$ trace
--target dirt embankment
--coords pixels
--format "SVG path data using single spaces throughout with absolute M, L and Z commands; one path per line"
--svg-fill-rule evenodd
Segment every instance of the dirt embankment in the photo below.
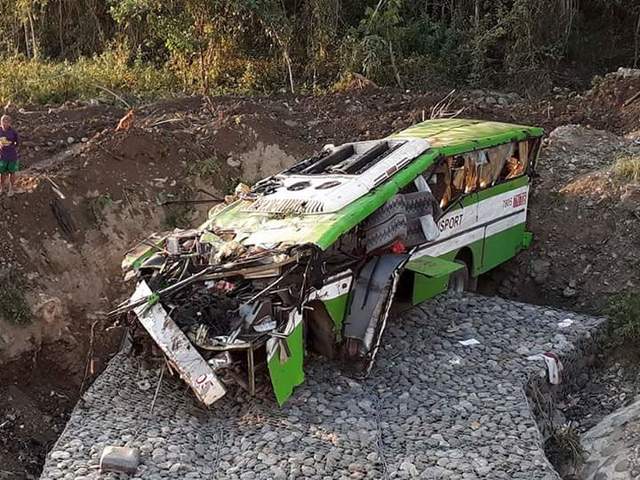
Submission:
M 555 305 L 574 310 L 600 312 L 611 296 L 623 292 L 632 292 L 640 290 L 640 183 L 633 176 L 633 166 L 624 175 L 616 171 L 616 163 L 622 158 L 632 158 L 637 170 L 640 165 L 640 70 L 622 70 L 597 81 L 595 87 L 583 96 L 583 110 L 588 116 L 583 124 L 567 124 L 549 131 L 538 164 L 538 177 L 535 181 L 529 220 L 529 226 L 536 238 L 533 247 L 496 272 L 492 278 L 498 282 L 500 293 L 530 302 Z
M 127 295 L 130 286 L 123 283 L 119 267 L 125 251 L 150 233 L 201 222 L 213 198 L 219 198 L 241 178 L 251 180 L 278 171 L 308 150 L 307 144 L 286 131 L 270 130 L 271 119 L 260 121 L 264 113 L 244 107 L 235 100 L 228 100 L 226 108 L 212 107 L 198 98 L 149 106 L 136 112 L 132 128 L 126 131 L 113 130 L 125 111 L 109 107 L 68 106 L 60 109 L 14 112 L 16 126 L 24 138 L 20 153 L 26 168 L 19 177 L 20 194 L 0 197 L 0 328 L 0 457 L 3 472 L 12 472 L 9 479 L 37 475 L 48 446 L 56 439 L 82 387 L 88 385 L 118 346 L 121 328 L 106 321 L 104 314 Z M 254 160 L 266 152 L 270 162 Z M 203 203 L 180 203 L 195 200 Z
M 530 101 L 516 95 L 474 90 L 452 96 L 452 102 L 440 102 L 447 92 L 414 93 L 369 89 L 319 97 L 233 98 L 188 98 L 160 102 L 136 109 L 132 129 L 118 132 L 113 129 L 126 110 L 102 105 L 67 105 L 51 109 L 31 108 L 13 112 L 15 123 L 24 140 L 20 153 L 27 168 L 21 175 L 20 186 L 26 193 L 0 198 L 0 269 L 34 312 L 29 322 L 17 325 L 0 312 L 0 352 L 0 363 L 7 362 L 0 376 L 0 440 L 0 458 L 0 464 L 17 479 L 37 473 L 47 448 L 58 434 L 83 385 L 87 385 L 117 346 L 119 329 L 105 321 L 103 313 L 127 295 L 129 287 L 122 282 L 119 267 L 125 249 L 151 232 L 198 222 L 210 203 L 165 203 L 186 200 L 207 200 L 223 194 L 239 180 L 251 182 L 277 171 L 324 144 L 378 138 L 429 117 L 436 110 L 463 116 L 542 125 L 548 130 L 567 123 L 581 123 L 620 133 L 640 128 L 632 112 L 640 102 L 625 103 L 640 87 L 639 78 L 620 75 L 606 78 L 597 89 L 585 93 L 559 92 L 552 98 Z M 589 296 L 609 293 L 595 281 L 605 275 L 613 290 L 638 280 L 631 276 L 610 274 L 605 265 L 615 263 L 618 272 L 625 272 L 626 257 L 640 250 L 632 239 L 639 238 L 628 209 L 622 217 L 619 197 L 601 201 L 586 195 L 573 183 L 578 175 L 602 168 L 624 141 L 610 134 L 571 128 L 554 132 L 540 162 L 540 173 L 532 207 L 532 227 L 538 241 L 532 251 L 512 262 L 494 280 L 508 279 L 501 289 L 511 296 L 572 307 L 587 307 Z M 542 265 L 546 270 L 546 279 L 531 276 Z M 562 295 L 567 286 L 577 291 L 573 296 Z

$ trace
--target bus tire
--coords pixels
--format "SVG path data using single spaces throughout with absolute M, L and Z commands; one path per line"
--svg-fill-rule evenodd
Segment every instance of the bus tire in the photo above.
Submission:
M 463 260 L 457 259 L 456 258 L 455 262 L 460 264 L 464 267 L 449 275 L 449 281 L 447 291 L 452 292 L 460 293 L 464 291 L 468 291 L 470 288 L 470 279 L 469 270 L 466 264 Z

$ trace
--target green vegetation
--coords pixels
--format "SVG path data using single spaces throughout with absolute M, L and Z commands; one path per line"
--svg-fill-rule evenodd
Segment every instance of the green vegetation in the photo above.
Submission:
M 158 204 L 163 206 L 164 213 L 163 224 L 164 228 L 172 230 L 176 228 L 184 229 L 192 227 L 194 209 L 193 204 L 188 203 L 189 200 L 194 198 L 194 191 L 190 188 L 185 186 L 173 194 L 167 194 L 164 192 L 159 192 L 158 197 Z M 166 202 L 176 202 L 174 203 L 165 203 Z
M 25 283 L 19 274 L 13 270 L 3 272 L 0 272 L 0 318 L 16 325 L 24 325 L 30 323 L 32 319 L 32 312 L 24 294 Z
M 192 161 L 187 164 L 187 171 L 189 175 L 194 176 L 198 176 L 202 178 L 206 178 L 219 176 L 222 171 L 221 166 L 221 162 L 215 157 L 210 157 L 205 159 Z
M 611 320 L 611 340 L 615 343 L 622 342 L 626 340 L 637 342 L 640 338 L 640 292 L 626 292 L 617 295 L 611 298 L 605 312 Z
M 98 1 L 92 0 L 0 0 L 3 15 L 0 19 L 0 57 L 4 63 L 0 78 L 0 100 L 55 102 L 104 94 L 102 87 L 139 98 L 183 92 L 190 93 L 299 91 L 322 91 L 352 73 L 358 73 L 379 84 L 403 87 L 430 87 L 440 82 L 468 85 L 523 88 L 548 88 L 558 77 L 570 83 L 577 76 L 563 71 L 564 65 L 577 65 L 586 77 L 617 66 L 637 64 L 640 53 L 639 3 L 635 0 L 458 0 L 427 0 L 423 2 L 408 0 L 116 0 Z
M 620 178 L 625 181 L 640 182 L 640 154 L 633 155 L 632 154 L 620 156 L 613 165 L 613 172 Z
M 172 205 L 165 207 L 165 214 L 163 222 L 164 227 L 171 230 L 177 228 L 184 229 L 192 227 L 192 219 L 193 209 L 183 205 Z
M 1 59 L 3 67 L 0 71 L 0 102 L 5 103 L 9 100 L 20 103 L 61 103 L 67 100 L 79 99 L 106 98 L 113 101 L 113 96 L 107 91 L 127 92 L 140 100 L 170 93 L 174 89 L 175 79 L 171 72 L 136 62 L 130 63 L 122 51 L 110 50 L 100 55 L 90 58 L 81 58 L 74 62 L 59 62 L 28 59 L 20 55 Z
M 91 216 L 91 220 L 96 224 L 99 224 L 104 220 L 105 216 L 105 210 L 113 205 L 113 200 L 109 194 L 102 194 L 94 198 L 88 199 Z

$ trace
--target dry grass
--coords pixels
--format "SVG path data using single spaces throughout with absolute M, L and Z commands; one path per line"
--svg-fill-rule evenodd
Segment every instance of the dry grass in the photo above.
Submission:
M 555 428 L 545 446 L 548 455 L 554 465 L 570 465 L 575 468 L 584 463 L 587 454 L 581 444 L 579 432 L 570 424 Z
M 616 176 L 626 181 L 636 182 L 640 182 L 640 154 L 627 154 L 619 157 L 615 162 L 613 166 L 613 171 Z
M 157 65 L 130 59 L 127 50 L 122 46 L 116 45 L 100 54 L 89 58 L 83 57 L 73 62 L 26 59 L 22 56 L 7 56 L 0 53 L 0 61 L 3 67 L 0 71 L 0 106 L 10 101 L 17 105 L 32 104 L 59 104 L 66 101 L 98 99 L 104 102 L 116 102 L 118 96 L 133 104 L 174 95 L 202 93 L 206 85 L 209 95 L 230 92 L 250 94 L 255 93 L 269 94 L 278 85 L 280 70 L 277 62 L 273 61 L 238 58 L 230 46 L 224 55 L 207 67 L 205 84 L 204 86 L 200 64 L 184 58 L 182 62 L 175 59 L 162 65 Z

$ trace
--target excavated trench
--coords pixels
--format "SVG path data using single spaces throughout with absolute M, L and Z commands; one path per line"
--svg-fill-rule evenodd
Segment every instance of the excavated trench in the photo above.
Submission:
M 611 351 L 606 349 L 605 327 L 601 321 L 571 313 L 557 312 L 547 307 L 528 305 L 518 306 L 502 299 L 486 296 L 468 300 L 437 300 L 408 313 L 410 328 L 405 330 L 405 318 L 394 319 L 395 329 L 388 333 L 392 340 L 385 347 L 394 369 L 411 370 L 417 368 L 411 364 L 396 364 L 394 351 L 417 347 L 407 339 L 414 336 L 421 339 L 425 334 L 416 329 L 418 317 L 429 321 L 430 336 L 424 337 L 424 341 L 435 347 L 434 351 L 419 349 L 422 360 L 436 370 L 442 362 L 452 365 L 470 365 L 475 355 L 467 358 L 455 349 L 455 337 L 468 337 L 502 335 L 498 330 L 490 332 L 483 330 L 487 314 L 494 315 L 493 306 L 499 314 L 499 320 L 508 319 L 507 325 L 496 324 L 510 332 L 498 347 L 487 349 L 476 359 L 484 361 L 487 354 L 492 368 L 500 371 L 497 378 L 526 387 L 526 413 L 521 422 L 535 421 L 541 437 L 529 437 L 523 450 L 533 452 L 536 448 L 545 453 L 557 471 L 566 479 L 576 473 L 575 455 L 569 451 L 564 437 L 559 437 L 569 420 L 578 434 L 594 424 L 594 419 L 609 413 L 623 402 L 614 402 L 606 408 L 599 405 L 613 394 L 609 391 L 597 392 L 613 382 L 601 373 L 611 366 Z M 96 329 L 91 348 L 78 355 L 76 345 L 64 341 L 44 346 L 38 354 L 17 360 L 5 372 L 15 372 L 2 384 L 9 385 L 20 380 L 19 386 L 10 386 L 6 391 L 7 399 L 14 409 L 8 411 L 2 429 L 10 435 L 1 435 L 3 452 L 11 454 L 22 463 L 24 477 L 4 475 L 8 478 L 39 478 L 45 454 L 53 452 L 45 466 L 41 478 L 62 478 L 71 474 L 71 478 L 93 470 L 101 445 L 110 443 L 121 444 L 132 435 L 126 433 L 140 430 L 138 414 L 148 423 L 144 425 L 155 435 L 156 431 L 166 432 L 166 427 L 141 413 L 149 406 L 148 391 L 140 389 L 140 378 L 155 385 L 157 372 L 142 370 L 135 362 L 120 355 L 111 362 L 102 376 L 98 376 L 118 347 L 121 329 L 108 331 Z M 211 414 L 197 413 L 198 422 L 240 422 L 253 408 L 264 409 L 268 423 L 278 422 L 281 415 L 297 416 L 302 405 L 314 397 L 313 388 L 320 388 L 320 396 L 325 395 L 327 388 L 352 388 L 350 379 L 339 375 L 340 381 L 335 386 L 331 375 L 339 366 L 328 366 L 316 358 L 311 361 L 309 378 L 298 399 L 293 398 L 293 412 L 287 406 L 282 413 L 275 407 L 267 389 L 256 399 L 248 399 L 239 392 L 233 400 L 226 400 L 222 409 Z M 494 415 L 501 419 L 501 409 L 492 412 L 483 401 L 468 408 L 454 411 L 444 416 L 453 423 L 443 424 L 443 417 L 422 417 L 423 411 L 413 411 L 420 419 L 410 418 L 421 427 L 408 433 L 404 445 L 410 444 L 421 429 L 429 433 L 430 443 L 450 429 L 455 433 L 461 427 L 454 418 L 460 414 L 472 430 L 479 429 L 478 424 Z M 201 470 L 190 465 L 191 459 L 170 463 L 177 458 L 168 458 L 162 463 L 152 455 L 166 445 L 147 444 L 147 454 L 151 455 L 149 467 L 162 478 L 175 478 L 176 472 L 193 473 L 192 478 L 210 470 L 204 464 Z M 548 350 L 560 352 L 565 369 L 561 386 L 549 385 L 543 364 L 534 365 L 526 357 Z M 189 419 L 193 417 L 192 401 L 179 383 L 171 381 L 162 386 L 164 407 L 169 413 L 172 404 Z M 501 470 L 492 463 L 492 455 L 485 455 L 469 467 L 462 464 L 460 473 L 472 468 L 480 478 L 505 471 L 515 479 L 519 473 L 509 468 Z M 553 319 L 553 328 L 546 338 L 532 344 L 527 338 L 537 328 L 516 324 L 524 319 L 536 322 L 545 317 Z M 137 415 L 116 420 L 111 413 L 95 409 L 96 404 L 111 404 L 115 400 L 128 404 Z M 447 385 L 441 395 L 448 402 L 464 400 L 455 390 L 468 383 L 459 378 L 454 385 Z M 540 460 L 521 478 L 536 478 L 540 472 L 546 472 L 541 478 L 554 478 L 539 455 L 532 453 Z M 218 446 L 220 436 L 226 434 L 217 427 L 213 433 L 206 428 L 202 434 L 203 443 L 212 442 L 212 448 L 224 449 L 225 442 Z M 439 452 L 431 459 L 423 458 L 417 471 L 441 473 L 449 469 L 438 470 Z M 565 318 L 576 319 L 581 328 L 579 334 L 569 337 L 558 326 Z M 285 473 L 300 474 L 304 470 L 295 465 L 284 464 L 280 453 L 274 452 L 272 461 Z M 381 478 L 385 475 L 377 460 L 361 467 L 366 478 Z M 515 356 L 505 362 L 491 359 L 508 342 L 517 351 L 510 353 Z M 368 399 L 373 403 L 386 402 L 394 390 L 391 384 L 384 386 L 384 393 Z M 401 403 L 387 411 L 388 418 L 382 422 L 386 425 L 392 424 L 392 411 L 409 421 Z M 166 441 L 176 442 L 181 449 L 185 445 L 179 437 L 194 434 L 189 430 L 176 429 L 181 435 L 171 435 Z M 406 386 L 409 395 L 423 395 L 423 385 L 410 381 Z M 106 440 L 99 435 L 111 421 L 117 423 L 117 431 Z M 484 281 L 479 289 L 486 295 L 494 294 L 498 283 Z M 379 385 L 375 379 L 385 368 L 385 360 L 380 358 L 370 388 L 374 390 Z M 416 465 L 413 460 L 399 461 L 395 466 L 398 472 L 413 470 L 408 464 Z M 76 404 L 82 389 L 87 387 L 96 376 L 99 382 Z M 495 436 L 502 437 L 509 427 L 496 420 Z M 319 435 L 312 423 L 301 428 L 305 435 Z M 464 440 L 444 441 L 448 449 L 466 445 Z M 172 425 L 181 425 L 184 420 L 168 414 L 167 421 Z M 256 423 L 257 433 L 243 430 L 243 435 L 274 435 L 262 431 Z M 299 427 L 288 424 L 282 433 L 301 432 Z M 75 437 L 82 438 L 82 447 L 67 446 Z M 240 463 L 235 471 L 240 474 L 253 470 Z M 333 432 L 325 425 L 321 429 L 328 438 L 339 433 Z M 437 408 L 439 403 L 425 397 L 425 404 Z M 528 363 L 522 371 L 508 372 L 514 367 L 521 367 L 523 362 Z M 434 385 L 439 384 L 440 379 L 425 374 Z M 443 315 L 436 322 L 431 308 Z M 355 422 L 357 429 L 367 421 L 363 418 Z M 357 467 L 335 465 L 350 472 Z M 339 401 L 357 401 L 347 395 Z M 256 454 L 260 449 L 260 440 L 255 441 Z M 28 370 L 28 380 L 19 376 Z M 465 395 L 478 395 L 478 392 L 467 391 Z M 628 369 L 634 369 L 632 362 L 626 364 Z M 598 407 L 598 415 L 593 415 L 594 407 Z M 428 440 L 422 439 L 415 444 L 420 445 Z M 68 374 L 69 370 L 76 372 L 75 377 Z M 396 440 L 392 431 L 380 436 L 391 435 Z M 145 446 L 144 439 L 140 437 L 141 447 Z M 583 401 L 574 401 L 578 394 Z M 261 470 L 255 472 L 259 479 Z M 472 308 L 464 309 L 470 303 Z
M 603 478 L 635 479 L 639 473 L 637 455 L 634 451 L 637 438 L 636 433 L 640 419 L 637 402 L 640 391 L 640 356 L 635 342 L 617 338 L 611 335 L 610 328 L 604 324 L 593 332 L 592 338 L 582 344 L 565 365 L 565 383 L 558 388 L 543 388 L 537 383 L 529 387 L 529 397 L 541 429 L 546 435 L 545 449 L 548 457 L 562 478 L 569 480 L 591 480 Z
M 569 407 L 571 399 L 578 393 L 584 393 L 584 389 L 591 389 L 590 380 L 597 368 L 596 363 L 598 358 L 602 359 L 604 355 L 603 347 L 606 342 L 607 321 L 605 320 L 577 343 L 571 351 L 561 359 L 563 367 L 561 375 L 562 383 L 554 385 L 549 382 L 548 375 L 531 378 L 527 385 L 526 391 L 530 407 L 543 438 L 545 454 L 560 476 L 567 479 L 582 479 L 580 472 L 586 458 L 581 443 L 580 436 L 586 429 L 586 424 L 581 428 L 581 423 L 584 419 Z M 602 411 L 601 407 L 589 414 L 598 416 Z
M 3 365 L 0 377 L 0 478 L 10 480 L 38 478 L 41 472 L 45 457 L 57 440 L 64 428 L 71 413 L 82 393 L 105 367 L 113 354 L 118 350 L 120 329 L 113 329 L 107 333 L 101 328 L 95 330 L 91 348 L 87 339 L 87 345 L 78 345 L 70 333 L 68 341 L 63 340 L 42 345 L 36 350 Z
M 140 373 L 139 366 L 119 355 L 102 376 L 98 376 L 118 347 L 121 329 L 107 331 L 104 328 L 96 328 L 90 345 L 78 356 L 78 344 L 64 340 L 44 346 L 36 355 L 20 358 L 4 372 L 15 372 L 2 383 L 11 386 L 2 390 L 11 406 L 1 427 L 5 435 L 0 436 L 3 453 L 21 461 L 22 475 L 5 476 L 8 478 L 74 478 L 95 472 L 95 463 L 103 444 L 126 444 L 134 431 L 149 429 L 149 436 L 159 431 L 159 439 L 167 428 L 142 413 L 149 406 L 148 391 L 141 392 L 137 381 L 142 378 L 146 383 L 155 384 L 157 371 Z M 397 458 L 399 455 L 370 451 L 384 459 L 382 467 L 377 459 L 360 465 L 354 455 L 354 461 L 347 465 L 327 463 L 326 471 L 360 472 L 362 478 L 383 478 L 395 469 L 396 472 L 432 472 L 435 476 L 449 471 L 463 474 L 468 468 L 475 472 L 478 478 L 499 478 L 502 473 L 510 476 L 504 478 L 555 478 L 545 459 L 536 452 L 544 452 L 564 478 L 571 478 L 576 470 L 574 455 L 567 451 L 567 444 L 558 444 L 558 432 L 561 432 L 567 420 L 580 424 L 580 411 L 567 411 L 567 400 L 586 387 L 595 371 L 594 358 L 602 364 L 610 353 L 602 349 L 603 328 L 601 323 L 584 330 L 581 335 L 571 339 L 570 345 L 552 334 L 546 342 L 538 343 L 538 350 L 527 342 L 520 327 L 514 324 L 505 326 L 518 334 L 507 342 L 522 343 L 516 353 L 517 359 L 497 364 L 501 373 L 497 377 L 526 386 L 527 402 L 509 408 L 522 409 L 526 405 L 527 412 L 520 421 L 525 424 L 533 420 L 541 433 L 532 437 L 526 433 L 527 440 L 520 448 L 539 459 L 521 473 L 514 466 L 500 468 L 493 455 L 475 451 L 476 463 L 458 465 L 456 458 L 442 457 L 444 454 L 436 448 L 431 457 L 398 461 L 390 468 L 386 459 L 387 454 Z M 169 447 L 162 444 L 144 443 L 143 435 L 138 440 L 149 456 L 149 472 L 156 472 L 147 478 L 176 478 L 190 472 L 193 475 L 184 478 L 201 478 L 211 467 L 197 458 L 192 459 L 181 450 L 186 447 L 181 437 L 196 435 L 205 447 L 190 445 L 188 448 L 214 448 L 231 450 L 245 446 L 219 442 L 226 433 L 217 427 L 210 431 L 208 426 L 201 433 L 199 425 L 194 431 L 180 429 L 184 420 L 173 416 L 171 404 L 178 405 L 177 410 L 193 424 L 192 401 L 179 384 L 169 381 L 162 391 L 166 417 L 160 417 L 176 428 L 166 442 L 177 442 L 172 447 L 179 457 L 163 456 L 158 451 Z M 421 417 L 424 412 L 415 410 L 418 407 L 403 407 L 402 404 L 389 408 L 382 423 L 392 425 L 395 412 L 400 413 L 399 419 L 417 423 L 416 429 L 406 432 L 407 440 L 397 440 L 395 432 L 388 432 L 378 424 L 375 429 L 383 439 L 391 435 L 391 444 L 398 441 L 407 446 L 415 439 L 417 445 L 435 443 L 434 435 L 440 446 L 439 436 L 450 430 L 456 433 L 461 426 L 455 419 L 460 414 L 472 431 L 495 414 L 499 419 L 493 432 L 499 438 L 512 427 L 523 433 L 518 424 L 502 424 L 501 409 L 494 411 L 480 403 L 471 402 L 472 407 L 453 411 L 444 416 L 453 423 L 443 424 L 443 417 Z M 475 310 L 464 310 L 464 303 L 457 300 L 443 306 L 444 300 L 436 300 L 435 309 L 446 314 L 434 324 L 443 330 L 432 329 L 428 343 L 440 348 L 440 341 L 450 349 L 455 340 L 447 338 L 449 330 L 459 332 L 460 324 L 474 337 L 491 305 L 507 305 L 501 298 L 479 297 Z M 243 397 L 241 393 L 234 400 L 225 403 L 221 413 L 197 414 L 198 422 L 241 422 L 252 408 L 267 409 L 257 417 L 266 415 L 268 423 L 278 422 L 281 415 L 297 416 L 301 400 L 293 400 L 293 413 L 286 406 L 283 414 L 274 405 L 267 390 L 256 400 Z M 532 371 L 528 364 L 522 372 L 507 372 L 530 354 L 540 353 L 548 347 L 562 348 L 562 361 L 566 367 L 563 376 L 566 382 L 558 386 L 550 386 L 539 364 Z M 332 365 L 329 368 L 316 358 L 310 364 L 310 381 L 302 388 L 303 403 L 315 397 L 312 388 L 320 388 L 320 395 L 326 395 L 326 388 L 352 388 L 346 375 L 335 386 L 330 372 L 340 367 Z M 305 475 L 302 466 L 284 461 L 284 455 L 274 450 L 266 466 L 280 465 L 271 473 L 255 469 L 256 466 L 225 460 L 239 474 L 223 478 L 240 478 L 241 474 L 254 471 L 256 478 L 275 478 L 283 472 L 288 475 Z M 472 357 L 466 358 L 458 352 L 446 349 L 439 353 L 421 350 L 422 360 L 437 371 L 441 362 L 456 365 L 473 363 Z M 551 316 L 551 309 L 529 305 L 517 308 L 515 312 L 506 307 L 503 314 L 512 321 L 520 318 Z M 413 328 L 404 332 L 405 323 L 402 317 L 395 320 L 397 332 L 390 333 L 393 342 L 400 340 L 398 345 L 386 345 L 387 353 L 409 347 L 404 342 L 407 337 L 422 335 Z M 123 402 L 137 412 L 133 417 L 113 419 L 112 414 L 93 408 L 98 403 Z M 319 436 L 318 428 L 323 432 L 321 436 L 338 437 L 342 434 L 332 431 L 327 424 L 319 428 L 312 423 L 302 426 L 302 436 Z M 272 437 L 275 434 L 263 431 L 258 424 L 253 424 L 257 432 L 242 429 L 242 435 L 257 435 L 253 447 L 258 455 L 262 447 L 258 436 Z M 448 402 L 464 401 L 455 391 L 467 382 L 450 385 L 441 394 Z M 393 392 L 392 384 L 384 385 L 385 393 L 374 395 L 363 400 L 383 404 Z M 465 446 L 466 437 L 443 441 L 447 451 Z M 406 387 L 410 395 L 423 395 L 423 385 L 409 382 Z M 108 423 L 117 422 L 117 430 L 108 436 L 108 441 L 97 434 L 104 431 Z M 301 430 L 290 421 L 279 435 L 297 435 Z M 498 283 L 485 283 L 481 289 L 486 295 L 495 293 Z M 91 388 L 78 404 L 82 390 L 98 377 L 98 386 Z M 417 311 L 433 321 L 429 303 Z M 337 449 L 340 455 L 347 454 L 357 447 L 346 444 Z M 365 417 L 356 417 L 353 428 L 361 428 L 368 420 Z M 537 312 L 523 316 L 517 310 L 522 307 Z M 393 365 L 403 371 L 417 368 L 414 365 Z M 335 400 L 343 402 L 363 401 L 347 396 Z M 552 316 L 556 324 L 564 320 L 562 312 Z M 471 328 L 464 325 L 467 315 L 473 318 Z M 425 403 L 438 407 L 438 403 L 425 397 Z M 419 431 L 432 432 L 420 441 Z M 384 359 L 379 360 L 377 370 L 384 369 Z M 419 421 L 407 414 L 406 408 L 419 417 Z M 500 332 L 482 332 L 485 338 Z M 436 385 L 441 381 L 435 377 L 428 380 Z M 369 390 L 377 388 L 375 376 Z M 443 467 L 439 464 L 446 461 L 454 464 Z M 50 454 L 42 472 L 45 455 Z M 146 423 L 144 427 L 138 423 L 143 417 Z M 467 391 L 466 395 L 478 395 L 477 392 Z M 27 382 L 21 372 L 28 371 Z M 82 438 L 81 446 L 74 438 Z M 234 421 L 226 418 L 226 415 L 236 418 Z M 328 459 L 339 455 L 333 452 Z M 369 444 L 358 444 L 359 449 Z M 112 395 L 120 392 L 116 400 Z M 508 454 L 503 461 L 509 462 Z
M 2 322 L 0 333 L 0 361 L 3 367 L 0 376 L 0 479 L 38 478 L 46 455 L 58 438 L 80 396 L 106 366 L 111 357 L 118 351 L 124 327 L 107 319 L 104 314 L 116 300 L 126 294 L 128 286 L 119 281 L 122 252 L 149 229 L 156 230 L 160 226 L 149 219 L 161 222 L 163 216 L 131 192 L 129 204 L 122 209 L 119 204 L 103 206 L 100 221 L 84 226 L 83 214 L 87 200 L 83 199 L 75 205 L 69 201 L 65 209 L 75 220 L 76 230 L 73 240 L 58 234 L 49 235 L 46 231 L 48 226 L 44 221 L 37 227 L 45 238 L 21 243 L 23 258 L 1 257 L 0 271 L 18 263 L 23 265 L 24 292 L 31 291 L 30 305 L 34 320 L 22 326 Z M 22 202 L 38 205 L 41 199 L 51 192 L 35 192 L 32 197 L 20 197 Z M 9 204 L 7 199 L 0 199 L 0 205 L 15 208 L 16 202 Z

